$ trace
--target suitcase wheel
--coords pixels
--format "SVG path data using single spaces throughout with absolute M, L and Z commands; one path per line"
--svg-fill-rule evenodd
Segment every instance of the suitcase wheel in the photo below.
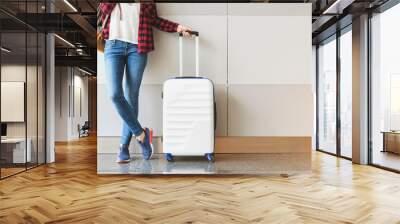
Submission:
M 166 152 L 165 157 L 168 162 L 173 162 L 174 160 L 173 155 L 171 153 L 167 153 Z
M 208 153 L 204 155 L 206 156 L 206 157 L 209 162 L 214 162 L 214 154 L 212 153 Z

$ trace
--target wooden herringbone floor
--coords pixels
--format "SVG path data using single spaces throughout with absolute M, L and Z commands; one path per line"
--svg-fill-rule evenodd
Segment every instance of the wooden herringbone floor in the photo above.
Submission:
M 320 153 L 314 153 L 312 173 L 290 176 L 277 176 L 259 177 L 255 176 L 201 177 L 192 176 L 176 177 L 96 176 L 96 143 L 94 138 L 86 138 L 85 140 L 57 146 L 57 163 L 40 167 L 22 174 L 0 181 L 0 223 L 138 223 L 294 223 L 370 223 L 375 224 L 400 223 L 400 175 L 381 170 L 373 167 L 353 165 L 348 161 Z

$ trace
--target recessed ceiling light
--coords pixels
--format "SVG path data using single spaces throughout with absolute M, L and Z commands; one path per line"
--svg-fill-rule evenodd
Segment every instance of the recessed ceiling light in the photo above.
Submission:
M 1 49 L 0 47 L 1 51 L 3 51 L 7 53 L 10 53 L 12 51 L 4 47 L 1 47 Z
M 84 73 L 90 76 L 94 75 L 93 74 L 85 70 L 78 67 L 78 71 L 79 70 Z
M 53 35 L 58 38 L 58 39 L 62 41 L 73 48 L 76 48 L 76 46 L 62 37 L 56 34 Z
M 78 12 L 78 11 L 68 0 L 64 0 L 64 1 L 73 11 Z
M 322 14 L 342 14 L 344 9 L 346 8 L 354 2 L 356 0 L 337 0 L 331 4 L 327 9 L 326 8 Z

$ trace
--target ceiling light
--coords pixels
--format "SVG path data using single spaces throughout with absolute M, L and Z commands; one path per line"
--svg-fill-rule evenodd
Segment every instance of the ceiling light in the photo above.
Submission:
M 332 13 L 330 11 L 336 7 L 337 7 L 337 6 L 341 0 L 337 0 L 332 4 L 325 10 L 324 11 L 322 14 L 327 14 Z
M 64 0 L 64 1 L 73 11 L 78 12 L 78 11 L 68 0 Z
M 357 0 L 337 0 L 331 4 L 328 8 L 324 10 L 323 14 L 325 15 L 330 14 L 339 15 L 337 14 L 342 14 L 344 10 L 345 9 L 355 2 Z
M 58 39 L 62 41 L 73 48 L 76 48 L 76 46 L 70 42 L 60 36 L 56 34 L 53 35 L 58 38 Z
M 84 73 L 90 76 L 94 75 L 93 74 L 85 70 L 78 67 L 78 71 L 79 70 Z
M 12 51 L 4 47 L 1 47 L 1 49 L 0 47 L 1 51 L 3 51 L 7 53 L 10 53 Z

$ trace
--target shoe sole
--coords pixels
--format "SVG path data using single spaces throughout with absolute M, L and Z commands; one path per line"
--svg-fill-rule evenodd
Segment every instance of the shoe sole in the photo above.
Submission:
M 132 160 L 128 159 L 130 160 L 118 160 L 115 162 L 120 163 L 128 163 Z

